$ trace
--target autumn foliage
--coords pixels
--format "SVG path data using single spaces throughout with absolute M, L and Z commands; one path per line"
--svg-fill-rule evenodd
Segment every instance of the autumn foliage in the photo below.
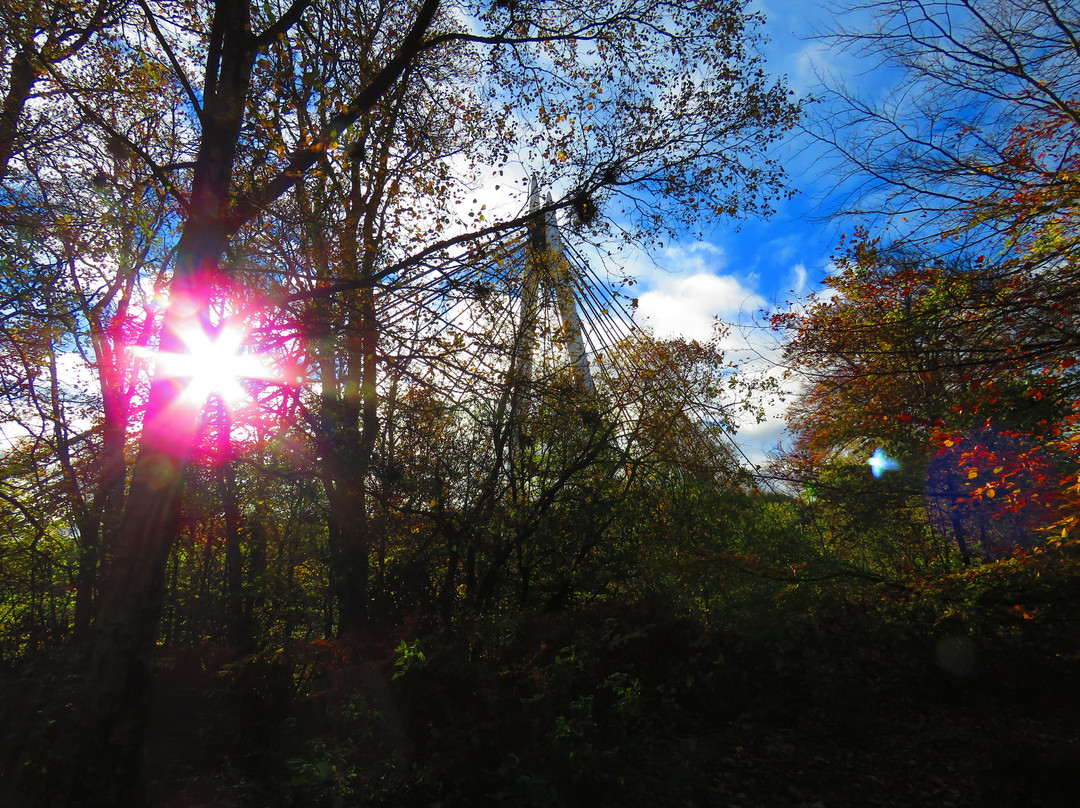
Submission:
M 861 226 L 843 240 L 824 292 L 772 319 L 785 338 L 789 371 L 805 378 L 803 395 L 789 417 L 796 436 L 793 460 L 806 480 L 828 462 L 864 462 L 877 447 L 901 460 L 913 496 L 924 496 L 929 526 L 953 537 L 965 561 L 974 553 L 996 555 L 1016 546 L 1071 533 L 1077 529 L 1080 396 L 1076 367 L 1080 341 L 1077 206 L 1080 201 L 1080 104 L 1074 94 L 1075 52 L 1040 48 L 1039 43 L 1069 34 L 1069 22 L 1046 3 L 1015 29 L 965 3 L 953 3 L 958 34 L 944 64 L 955 64 L 967 81 L 954 81 L 934 62 L 903 61 L 902 46 L 933 53 L 940 34 L 919 4 L 887 3 L 886 13 L 909 23 L 866 46 L 906 69 L 912 84 L 971 107 L 967 123 L 930 105 L 918 114 L 927 136 L 920 142 L 918 132 L 896 136 L 910 149 L 908 169 L 874 163 L 908 203 L 901 210 L 913 215 L 926 200 L 918 220 L 896 214 L 886 228 Z M 1000 85 L 985 84 L 964 72 L 981 63 L 1000 77 Z M 1016 66 L 1007 71 L 998 47 L 1011 46 Z

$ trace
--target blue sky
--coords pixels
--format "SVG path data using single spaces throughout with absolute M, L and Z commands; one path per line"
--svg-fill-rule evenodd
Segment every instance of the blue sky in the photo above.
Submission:
M 638 262 L 638 322 L 648 323 L 659 337 L 677 335 L 707 340 L 717 317 L 726 322 L 747 326 L 762 325 L 767 311 L 778 310 L 818 289 L 829 270 L 831 257 L 847 222 L 830 218 L 839 197 L 835 176 L 829 170 L 833 163 L 823 149 L 796 132 L 777 147 L 773 155 L 785 164 L 795 196 L 778 204 L 776 213 L 770 219 L 720 223 L 699 241 L 684 242 Z M 812 35 L 828 28 L 833 18 L 820 4 L 790 0 L 766 0 L 752 5 L 766 14 L 765 26 L 767 66 L 772 75 L 783 76 L 800 96 L 812 95 L 822 75 L 842 76 L 847 85 L 868 83 L 872 78 L 847 56 L 835 53 Z M 738 440 L 754 463 L 763 460 L 766 452 L 783 438 L 783 405 L 777 401 L 769 409 L 771 417 L 765 424 L 744 424 Z M 766 332 L 735 329 L 726 342 L 734 358 L 752 357 L 758 352 L 775 359 L 777 353 Z M 766 362 L 758 363 L 761 372 L 779 373 Z M 749 340 L 754 350 L 739 352 Z
M 829 220 L 837 196 L 827 154 L 796 131 L 772 154 L 786 166 L 795 196 L 778 204 L 777 212 L 767 220 L 750 219 L 738 222 L 721 222 L 698 243 L 684 243 L 652 258 L 674 275 L 666 279 L 663 273 L 647 271 L 642 280 L 670 302 L 677 289 L 682 289 L 698 310 L 705 305 L 701 292 L 710 287 L 717 307 L 715 312 L 726 319 L 749 308 L 776 307 L 817 287 L 828 272 L 830 257 L 844 228 L 841 222 Z M 813 93 L 818 82 L 816 71 L 851 74 L 848 60 L 830 52 L 823 43 L 808 38 L 828 25 L 832 16 L 817 4 L 782 0 L 754 3 L 766 13 L 768 69 L 775 75 L 786 76 L 790 85 L 801 97 Z M 652 307 L 657 300 L 642 300 L 643 314 L 650 315 L 660 333 L 672 319 L 668 311 Z M 724 280 L 720 283 L 684 283 L 685 275 L 710 274 Z

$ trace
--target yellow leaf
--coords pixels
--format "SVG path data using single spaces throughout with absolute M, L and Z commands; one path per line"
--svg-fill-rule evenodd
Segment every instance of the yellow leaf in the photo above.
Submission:
M 978 475 L 978 471 L 974 469 L 970 469 L 968 473 L 968 479 L 975 479 Z
M 988 488 L 986 492 L 986 496 L 989 498 L 994 498 L 995 494 L 995 490 L 992 488 Z

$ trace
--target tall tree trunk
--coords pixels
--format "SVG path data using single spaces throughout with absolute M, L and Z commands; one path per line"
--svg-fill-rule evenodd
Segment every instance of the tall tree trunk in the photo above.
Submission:
M 335 546 L 331 548 L 335 559 L 335 584 L 339 613 L 339 633 L 348 634 L 367 628 L 369 621 L 371 540 L 368 478 L 378 433 L 377 359 L 378 331 L 373 288 L 364 288 L 350 296 L 354 314 L 341 344 L 335 346 L 342 354 L 338 363 L 333 356 L 324 365 L 324 432 L 329 446 L 326 484 Z M 341 273 L 353 279 L 373 273 L 376 240 L 375 225 L 382 200 L 382 182 L 376 181 L 369 197 L 365 198 L 358 161 L 350 167 L 350 192 L 341 238 Z M 341 378 L 328 376 L 341 367 Z M 334 391 L 330 399 L 326 391 Z
M 366 625 L 368 593 L 368 562 L 363 503 L 364 491 L 359 481 L 365 470 L 361 468 L 359 423 L 358 380 L 353 378 L 350 344 L 356 340 L 350 335 L 345 335 L 346 348 L 336 344 L 329 345 L 321 360 L 322 391 L 320 422 L 321 441 L 323 454 L 322 480 L 328 503 L 328 536 L 331 567 L 331 587 L 338 614 L 337 634 L 344 635 L 361 629 Z M 344 362 L 340 361 L 339 351 L 345 355 Z
M 368 538 L 362 502 L 363 490 L 349 464 L 338 464 L 335 475 L 337 481 L 330 499 L 330 517 L 333 523 L 332 535 L 336 537 L 335 546 L 331 548 L 334 566 L 334 591 L 337 599 L 338 615 L 338 635 L 347 635 L 362 630 L 368 625 L 369 578 Z
M 20 47 L 16 52 L 10 65 L 8 81 L 8 91 L 0 108 L 0 180 L 6 175 L 10 161 L 14 154 L 18 130 L 18 123 L 39 74 L 33 63 L 31 51 L 26 47 Z
M 166 564 L 177 533 L 177 523 L 186 467 L 197 429 L 201 405 L 191 406 L 181 400 L 184 381 L 163 375 L 159 363 L 147 404 L 140 447 L 111 558 L 102 573 L 100 609 L 94 627 L 84 680 L 87 692 L 73 775 L 72 794 L 77 804 L 115 808 L 139 804 L 139 777 L 146 715 L 164 590 Z M 255 51 L 248 0 L 219 0 L 215 5 L 207 60 L 201 142 L 193 174 L 189 216 L 177 246 L 176 261 L 160 344 L 161 354 L 184 352 L 183 330 L 206 325 L 209 296 L 222 279 L 218 263 L 227 246 L 230 186 Z
M 83 683 L 87 694 L 83 711 L 72 716 L 73 760 L 70 768 L 72 802 L 88 808 L 125 808 L 139 803 L 137 775 L 169 553 L 175 540 L 185 470 L 200 413 L 181 404 L 182 381 L 163 377 L 158 366 L 147 404 L 141 442 L 111 560 L 102 572 L 100 613 L 94 624 Z M 423 0 L 396 54 L 329 123 L 317 142 L 294 153 L 287 168 L 250 199 L 231 207 L 231 184 L 258 41 L 251 31 L 251 0 L 215 0 L 208 41 L 200 120 L 202 131 L 194 165 L 186 220 L 176 250 L 175 266 L 160 348 L 163 353 L 183 351 L 182 329 L 204 324 L 209 293 L 222 279 L 218 263 L 235 231 L 295 184 L 304 172 L 323 159 L 326 147 L 391 89 L 423 49 L 423 39 L 440 7 L 441 0 Z M 309 4 L 297 1 L 262 35 L 266 42 L 296 23 Z M 366 582 L 366 555 L 356 567 Z M 357 602 L 366 604 L 366 592 L 359 592 Z
M 247 523 L 247 530 L 250 550 L 249 555 L 248 590 L 249 596 L 243 605 L 248 629 L 255 633 L 260 615 L 266 602 L 265 578 L 268 564 L 267 545 L 267 530 L 256 513 Z M 257 501 L 262 501 L 261 495 Z
M 138 777 L 145 717 L 159 628 L 167 560 L 175 540 L 186 467 L 196 433 L 201 407 L 184 403 L 180 397 L 184 381 L 161 375 L 160 367 L 150 391 L 141 443 L 123 513 L 109 560 L 102 572 L 100 606 L 92 631 L 85 682 L 88 689 L 82 733 L 84 774 L 74 793 L 88 805 L 128 806 L 139 802 Z M 204 285 L 192 268 L 207 263 L 196 251 L 197 262 L 189 258 L 177 269 L 161 342 L 161 352 L 174 353 L 184 350 L 179 334 L 192 324 L 190 302 L 196 298 L 192 288 Z
M 127 411 L 126 398 L 113 379 L 102 379 L 102 391 L 104 418 L 101 452 L 97 458 L 96 490 L 92 502 L 80 519 L 80 556 L 78 570 L 74 625 L 75 637 L 82 643 L 90 638 L 89 630 L 96 613 L 98 599 L 97 594 L 100 565 L 115 542 L 118 535 L 124 507 L 126 466 L 125 452 Z

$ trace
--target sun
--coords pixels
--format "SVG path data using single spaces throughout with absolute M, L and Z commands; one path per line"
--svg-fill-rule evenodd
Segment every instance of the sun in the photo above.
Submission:
M 273 306 L 250 294 L 238 301 L 228 290 L 199 289 L 197 294 L 176 295 L 164 308 L 151 312 L 162 316 L 154 324 L 160 329 L 150 344 L 126 346 L 140 378 L 141 401 L 145 403 L 141 428 L 147 444 L 184 460 L 210 466 L 226 463 L 262 444 L 294 420 L 306 382 L 306 353 L 296 325 Z
M 218 397 L 226 406 L 233 407 L 249 394 L 242 383 L 246 379 L 272 379 L 274 375 L 258 353 L 244 353 L 244 344 L 248 336 L 246 329 L 238 323 L 227 321 L 212 334 L 207 332 L 199 323 L 190 323 L 176 333 L 185 348 L 182 352 L 158 354 L 160 372 L 165 376 L 185 381 L 180 400 L 186 404 L 202 407 L 211 397 Z

